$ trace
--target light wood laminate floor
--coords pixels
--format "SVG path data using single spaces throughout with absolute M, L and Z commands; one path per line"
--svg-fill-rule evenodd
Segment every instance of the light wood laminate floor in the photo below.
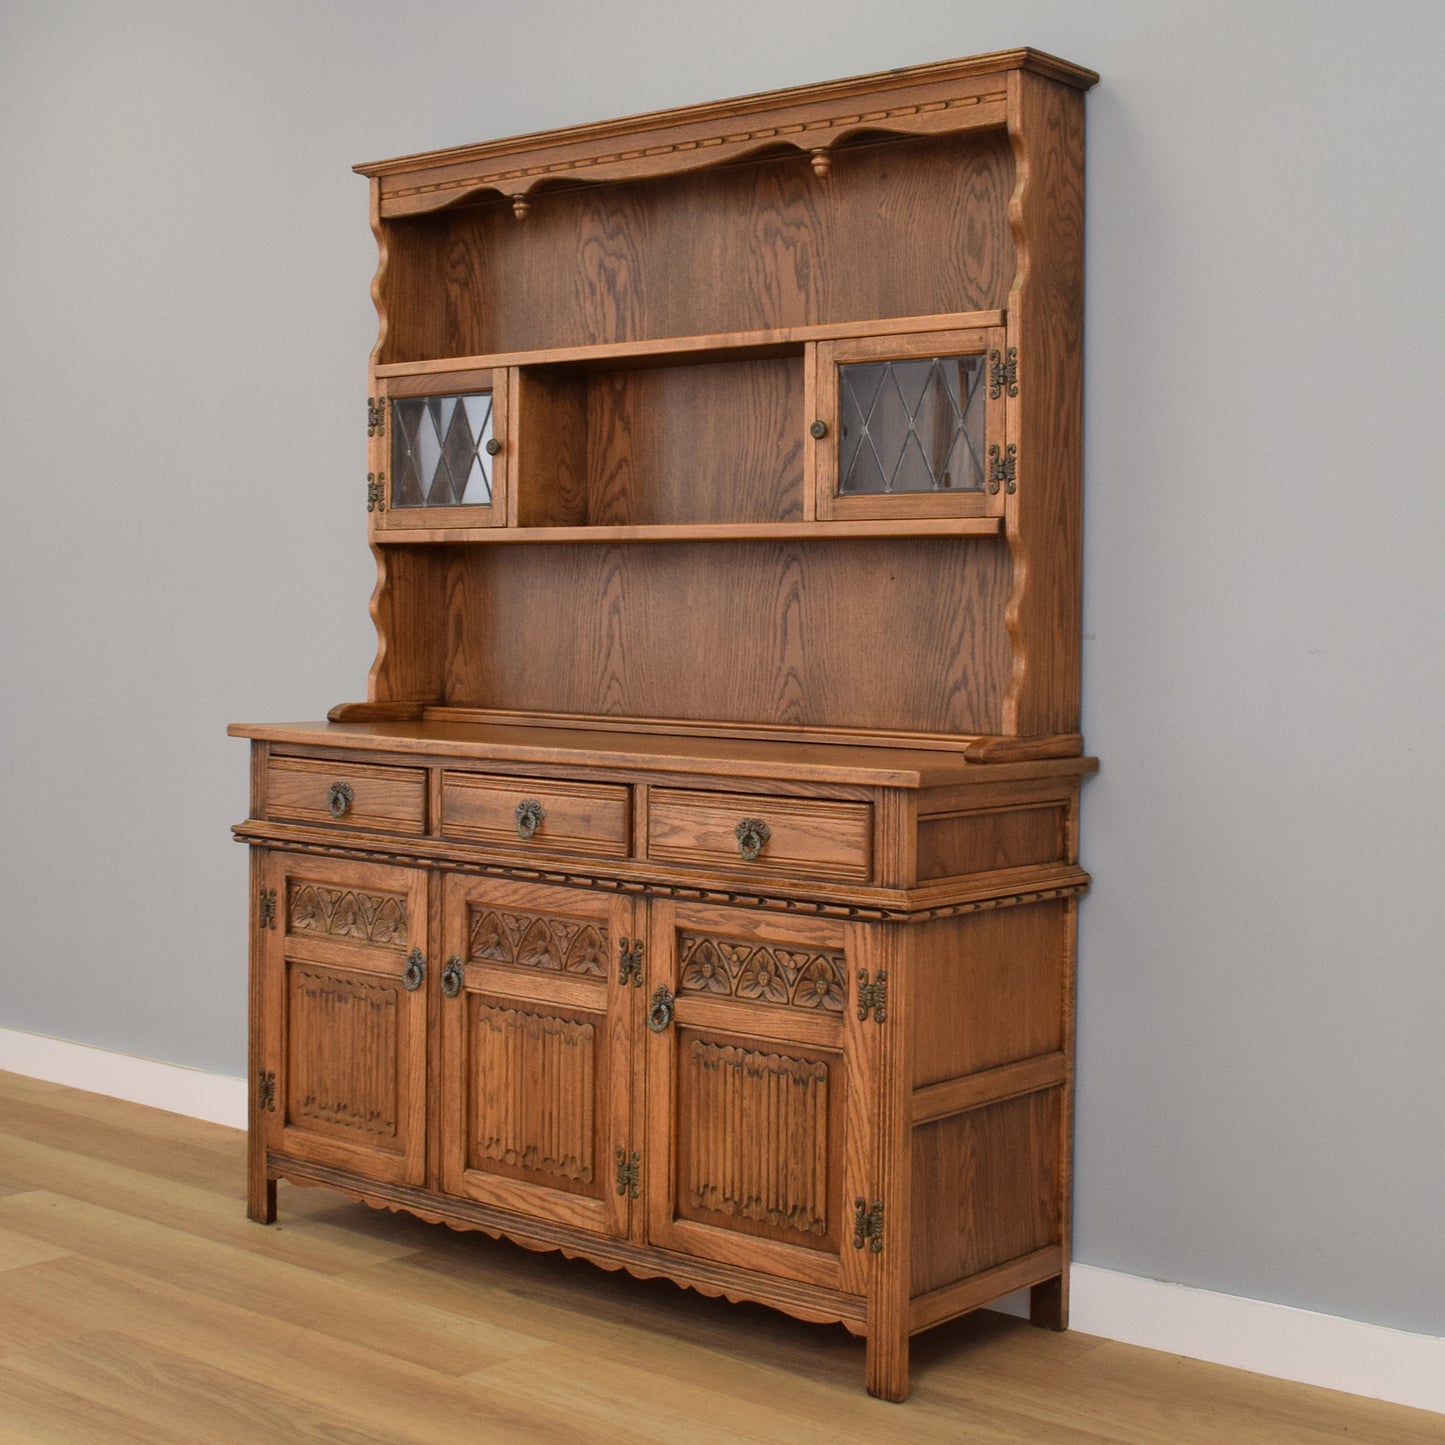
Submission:
M 325 1191 L 281 1187 L 279 1224 L 263 1229 L 244 1218 L 244 1144 L 236 1131 L 0 1072 L 0 1441 L 221 1445 L 225 1442 L 568 1442 L 869 1442 L 1290 1442 L 1381 1443 L 1445 1442 L 1445 1417 L 1313 1389 L 1072 1333 L 1055 1335 L 985 1312 L 915 1340 L 912 1399 L 897 1407 L 862 1393 L 863 1346 L 840 1328 L 816 1327 L 562 1258 L 368 1209 Z

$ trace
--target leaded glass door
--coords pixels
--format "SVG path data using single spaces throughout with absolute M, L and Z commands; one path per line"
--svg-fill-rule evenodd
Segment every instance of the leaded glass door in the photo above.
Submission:
M 1003 327 L 825 341 L 816 347 L 816 417 L 814 427 L 818 514 L 822 520 L 1001 516 L 1013 483 L 1014 454 L 1007 440 L 1007 403 L 1017 392 L 1016 367 L 1010 372 Z
M 478 369 L 385 378 L 378 382 L 380 397 L 373 397 L 369 410 L 371 471 L 368 481 L 368 505 L 374 533 L 402 532 L 412 534 L 433 528 L 453 532 L 506 525 L 512 452 L 508 426 L 510 373 L 504 369 Z

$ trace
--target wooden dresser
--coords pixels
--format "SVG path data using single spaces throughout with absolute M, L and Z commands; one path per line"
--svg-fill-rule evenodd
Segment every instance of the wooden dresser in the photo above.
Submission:
M 1028 1285 L 1036 1323 L 1066 1325 L 1070 1206 L 1075 910 L 1089 879 L 1077 862 L 1079 680 L 1083 101 L 1093 73 L 1032 51 L 1016 51 L 366 165 L 379 258 L 363 504 L 379 572 L 372 608 L 380 643 L 365 702 L 337 706 L 326 722 L 233 726 L 252 742 L 251 816 L 234 831 L 252 849 L 250 1215 L 271 1222 L 281 1178 L 821 1321 L 866 1336 L 868 1390 L 906 1397 L 909 1335 Z

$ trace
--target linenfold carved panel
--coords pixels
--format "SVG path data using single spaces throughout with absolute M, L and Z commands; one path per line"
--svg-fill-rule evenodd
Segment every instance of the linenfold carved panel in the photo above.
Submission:
M 532 968 L 604 979 L 609 955 L 608 929 L 604 921 L 475 905 L 469 910 L 469 960 Z
M 845 955 L 840 951 L 799 948 L 795 949 L 708 934 L 681 932 L 678 936 L 681 993 L 718 994 L 746 1000 L 842 1015 L 846 1007 L 848 993 Z
M 398 990 L 393 982 L 376 981 L 308 966 L 294 965 L 289 970 L 287 1022 L 287 1123 L 342 1129 L 381 1145 L 395 1142 L 398 1131 Z
M 681 1094 L 688 1110 L 688 1169 L 682 1182 L 685 1202 L 692 1207 L 811 1236 L 828 1234 L 829 1069 L 824 1061 L 693 1039 L 681 1057 Z
M 598 1082 L 596 1030 L 591 1022 L 475 1001 L 473 1020 L 471 1167 L 483 1167 L 490 1160 L 536 1176 L 557 1187 L 592 1185 L 595 1177 L 594 1131 Z
M 335 887 L 299 880 L 291 880 L 288 891 L 287 932 L 317 934 L 384 947 L 404 947 L 407 941 L 408 923 L 405 895 Z

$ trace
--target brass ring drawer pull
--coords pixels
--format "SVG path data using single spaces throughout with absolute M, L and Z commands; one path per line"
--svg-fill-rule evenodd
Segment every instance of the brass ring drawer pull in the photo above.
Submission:
M 736 835 L 740 857 L 747 862 L 755 861 L 760 855 L 771 836 L 770 828 L 763 820 L 748 817 L 737 824 Z
M 517 835 L 524 840 L 530 839 L 536 832 L 546 817 L 545 810 L 537 800 L 527 800 L 518 804 L 515 811 Z
M 414 992 L 422 986 L 426 973 L 424 956 L 419 948 L 414 947 L 407 956 L 407 966 L 402 976 L 403 987 L 409 992 Z
M 331 815 L 336 818 L 344 817 L 354 802 L 354 792 L 350 785 L 342 781 L 332 782 L 328 791 L 328 805 Z
M 441 976 L 441 989 L 446 998 L 455 998 L 461 993 L 464 983 L 464 971 L 459 955 L 453 954 L 448 959 Z

